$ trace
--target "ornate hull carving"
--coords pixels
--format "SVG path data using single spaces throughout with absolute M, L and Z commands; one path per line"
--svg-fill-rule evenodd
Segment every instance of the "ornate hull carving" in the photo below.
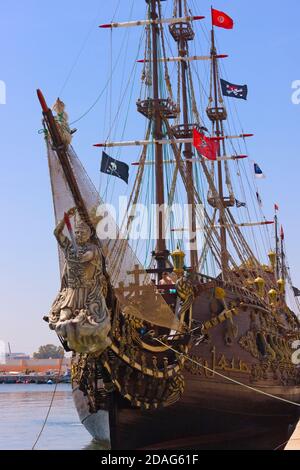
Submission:
M 276 400 L 229 382 L 216 373 L 222 374 L 244 384 L 296 402 L 300 402 L 299 371 L 290 361 L 292 351 L 288 342 L 279 337 L 276 319 L 260 305 L 255 305 L 255 299 L 243 297 L 240 292 L 226 290 L 226 310 L 220 300 L 213 302 L 215 287 L 209 283 L 206 288 L 199 287 L 193 306 L 193 320 L 205 326 L 192 337 L 189 354 L 197 362 L 169 360 L 167 367 L 162 364 L 165 352 L 161 351 L 158 362 L 153 362 L 153 354 L 147 356 L 147 365 L 142 358 L 133 334 L 132 342 L 138 352 L 134 355 L 134 346 L 122 345 L 122 340 L 112 346 L 110 352 L 103 354 L 98 360 L 108 379 L 107 391 L 112 400 L 106 401 L 106 408 L 111 415 L 110 434 L 112 447 L 122 449 L 148 448 L 220 448 L 274 448 L 290 436 L 299 416 L 299 408 Z M 264 349 L 258 340 L 259 334 L 265 339 Z M 129 425 L 136 431 L 129 436 L 126 431 Z M 117 365 L 112 369 L 107 366 L 115 361 Z M 227 439 L 232 441 L 231 447 Z

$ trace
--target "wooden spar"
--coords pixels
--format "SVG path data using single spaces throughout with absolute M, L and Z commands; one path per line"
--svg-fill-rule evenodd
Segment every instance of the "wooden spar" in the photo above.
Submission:
M 261 226 L 274 224 L 274 221 L 263 221 L 261 222 L 246 223 L 236 224 L 224 224 L 223 226 L 228 228 L 231 227 L 246 227 Z M 171 229 L 172 232 L 181 232 L 188 231 L 188 228 L 179 228 L 175 229 Z M 212 226 L 215 228 L 220 228 L 221 226 L 220 224 Z M 197 230 L 200 230 L 203 231 L 207 229 L 203 228 L 197 228 Z
M 149 0 L 150 12 L 152 22 L 151 24 L 152 46 L 152 59 L 153 63 L 152 68 L 153 97 L 155 109 L 153 125 L 153 136 L 156 141 L 155 146 L 155 187 L 156 207 L 161 208 L 165 202 L 164 191 L 164 177 L 163 154 L 163 147 L 159 142 L 162 137 L 162 119 L 158 103 L 159 103 L 159 82 L 158 59 L 158 50 L 157 43 L 159 36 L 159 28 L 156 22 L 158 18 L 156 10 L 156 0 Z M 156 245 L 154 255 L 158 269 L 165 269 L 169 253 L 166 248 L 166 245 L 164 229 L 164 221 L 162 212 L 161 211 L 156 215 L 157 219 L 157 224 Z
M 186 162 L 186 175 L 188 184 L 187 187 L 187 199 L 189 206 L 191 209 L 188 214 L 189 222 L 189 243 L 193 245 L 190 251 L 190 263 L 193 270 L 197 273 L 198 261 L 197 239 L 196 228 L 196 221 L 195 198 L 193 180 L 194 182 L 193 169 L 193 165 L 190 161 L 193 156 L 192 143 L 185 142 L 183 154 Z M 182 108 L 184 129 L 188 129 L 189 120 L 188 109 L 187 73 L 187 61 L 180 60 L 182 98 Z M 188 43 L 186 38 L 184 38 L 181 25 L 180 32 L 180 38 L 178 42 L 178 53 L 182 59 L 188 57 Z M 182 0 L 179 0 L 178 4 L 179 8 L 179 17 L 182 17 Z
M 225 278 L 225 274 L 228 266 L 227 251 L 226 229 L 224 222 L 225 215 L 224 214 L 225 209 L 224 205 L 223 182 L 222 169 L 222 165 L 221 161 L 218 161 L 218 189 L 219 195 L 221 202 L 221 206 L 219 212 L 220 225 L 221 255 L 221 262 L 223 274 L 223 278 Z M 211 38 L 211 46 L 212 68 L 212 75 L 214 92 L 215 108 L 217 109 L 219 105 L 218 98 L 218 82 L 217 84 L 218 76 L 217 61 L 216 57 L 217 53 L 215 45 L 214 29 L 212 27 Z M 215 131 L 217 135 L 219 141 L 223 136 L 221 131 L 219 119 L 216 119 L 216 126 Z M 219 147 L 218 157 L 221 156 Z
M 253 134 L 239 134 L 241 135 L 227 136 L 212 136 L 211 138 L 215 140 L 223 140 L 232 139 L 243 138 L 241 139 L 252 137 L 255 135 Z
M 248 157 L 244 155 L 239 155 L 241 156 L 225 156 L 219 157 L 218 156 L 216 160 L 209 160 L 212 162 L 221 161 L 236 160 L 240 159 L 249 158 Z M 146 165 L 150 165 L 155 164 L 155 160 L 150 160 L 152 161 L 145 161 L 144 163 L 136 162 L 131 163 L 131 165 L 135 166 Z M 189 163 L 199 163 L 199 158 L 191 158 L 190 160 L 189 158 Z M 173 164 L 177 162 L 176 160 L 164 160 L 163 163 L 166 164 Z M 186 162 L 184 161 L 186 160 L 181 160 L 182 163 Z M 172 143 L 171 141 L 170 144 Z
M 66 179 L 79 214 L 81 218 L 90 228 L 93 234 L 96 232 L 90 219 L 89 214 L 84 202 L 71 166 L 67 152 L 67 148 L 64 144 L 51 110 L 48 106 L 42 93 L 41 90 L 37 90 L 37 95 L 43 111 L 43 114 L 46 125 L 51 137 L 55 151 L 61 164 Z
M 55 120 L 51 110 L 48 106 L 42 92 L 38 88 L 37 95 L 42 108 L 44 120 L 52 140 L 53 146 L 61 165 L 68 185 L 72 195 L 81 220 L 85 222 L 91 231 L 91 235 L 101 251 L 102 251 L 102 245 L 99 239 L 96 235 L 95 228 L 92 222 L 88 211 L 82 196 L 74 174 L 70 163 L 67 151 L 67 147 L 63 142 Z M 116 299 L 114 293 L 112 285 L 106 269 L 106 261 L 103 252 L 102 257 L 103 272 L 106 278 L 109 294 L 109 305 L 112 307 Z
M 154 139 L 152 140 L 136 140 L 128 141 L 104 142 L 95 144 L 92 146 L 99 148 L 119 147 L 128 146 L 143 146 L 147 145 L 158 144 L 163 145 L 170 144 L 170 139 Z M 228 136 L 219 137 L 217 136 L 212 136 L 211 139 L 216 140 L 233 139 L 237 139 L 241 138 L 243 139 L 247 137 L 253 136 L 253 134 L 240 134 L 242 135 Z M 193 143 L 193 138 L 183 138 L 181 139 L 176 139 L 172 140 L 172 144 L 178 144 Z
M 159 57 L 158 62 L 188 62 L 200 60 L 201 61 L 212 60 L 211 56 L 181 56 L 179 57 L 160 58 Z M 135 62 L 140 63 L 146 63 L 153 62 L 147 59 L 140 59 Z M 216 58 L 220 59 L 230 57 L 226 54 L 221 54 L 216 56 Z
M 103 24 L 99 25 L 99 28 L 109 29 L 123 27 L 131 27 L 135 26 L 156 25 L 162 24 L 183 23 L 201 20 L 205 18 L 204 16 L 189 16 L 185 17 L 177 18 L 153 19 L 153 18 L 149 20 L 140 20 L 127 22 L 117 23 L 118 22 Z

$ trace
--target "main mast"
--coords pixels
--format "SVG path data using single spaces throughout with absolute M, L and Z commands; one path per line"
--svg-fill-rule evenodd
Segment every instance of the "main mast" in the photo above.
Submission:
M 189 209 L 189 243 L 191 244 L 190 257 L 191 266 L 194 271 L 197 271 L 198 267 L 197 237 L 196 232 L 196 221 L 195 200 L 193 180 L 193 164 L 190 160 L 193 158 L 192 143 L 185 143 L 183 154 L 186 160 L 186 174 L 188 183 L 187 192 L 187 197 Z M 184 137 L 187 138 L 191 136 L 192 128 L 195 125 L 189 123 L 188 108 L 187 85 L 188 79 L 187 75 L 188 67 L 187 61 L 181 60 L 179 65 L 181 70 L 182 100 L 183 126 L 179 126 L 180 130 L 180 137 Z M 174 39 L 178 45 L 178 57 L 187 57 L 188 53 L 188 42 L 194 38 L 194 33 L 190 23 L 175 23 L 170 26 L 170 32 Z M 179 18 L 183 17 L 182 0 L 178 0 L 178 14 Z
M 154 256 L 156 260 L 158 269 L 164 269 L 165 267 L 169 252 L 166 248 L 165 236 L 164 211 L 159 209 L 163 207 L 165 201 L 164 192 L 163 150 L 162 144 L 156 143 L 155 146 L 155 173 L 156 193 L 157 221 L 157 233 L 156 248 L 154 252 Z M 158 66 L 158 61 L 157 44 L 159 36 L 159 26 L 153 22 L 151 25 L 152 37 L 152 70 L 153 92 L 153 105 L 154 110 L 153 123 L 153 136 L 156 141 L 161 140 L 162 136 L 162 121 L 159 104 Z M 146 0 L 146 3 L 150 4 L 150 15 L 152 20 L 156 20 L 158 17 L 156 10 L 156 6 L 157 0 Z

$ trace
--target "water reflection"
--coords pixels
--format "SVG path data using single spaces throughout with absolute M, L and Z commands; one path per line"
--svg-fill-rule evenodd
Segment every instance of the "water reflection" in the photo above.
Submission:
M 0 384 L 0 449 L 31 449 L 41 429 L 47 413 L 55 386 L 51 385 L 21 384 L 10 385 Z M 108 447 L 104 447 L 100 443 L 92 441 L 90 435 L 80 423 L 73 403 L 70 384 L 60 384 L 57 389 L 51 411 L 45 429 L 35 449 L 51 450 L 76 450 L 80 449 L 101 450 Z
M 89 444 L 84 447 L 83 450 L 110 450 L 110 447 L 107 441 L 102 441 L 92 440 Z

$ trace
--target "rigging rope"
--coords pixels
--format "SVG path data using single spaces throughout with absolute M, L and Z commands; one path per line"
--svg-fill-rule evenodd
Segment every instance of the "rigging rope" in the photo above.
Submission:
M 173 93 L 169 74 L 167 61 L 165 61 L 164 64 L 164 75 L 165 81 L 171 100 L 173 100 Z M 161 43 L 162 47 L 162 55 L 165 60 L 167 58 L 165 45 L 164 32 L 164 28 L 162 23 L 160 22 Z M 158 2 L 159 21 L 160 20 L 162 19 L 161 4 L 160 0 Z
M 54 388 L 50 402 L 47 413 L 45 418 L 41 429 L 31 449 L 31 450 L 35 450 L 35 448 L 43 432 L 48 420 L 53 404 L 55 396 L 57 390 L 58 382 L 61 372 L 63 362 L 64 358 L 64 354 L 62 358 L 61 359 L 58 374 L 56 378 L 55 386 Z
M 94 29 L 96 22 L 97 19 L 103 8 L 102 5 L 98 12 L 93 21 L 92 25 L 87 34 L 78 53 L 62 86 L 58 95 L 59 96 L 61 96 L 65 88 L 69 81 L 76 66 L 86 46 L 89 38 L 91 34 Z M 115 10 L 111 21 L 113 22 L 114 19 L 119 8 L 121 0 L 119 0 Z

